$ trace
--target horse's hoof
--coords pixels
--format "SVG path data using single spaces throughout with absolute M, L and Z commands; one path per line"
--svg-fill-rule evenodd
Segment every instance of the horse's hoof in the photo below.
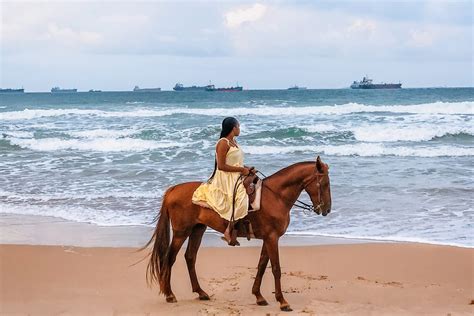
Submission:
M 283 311 L 288 312 L 293 311 L 289 305 L 282 305 L 284 306 L 280 306 L 280 310 Z
M 268 304 L 268 302 L 267 301 L 263 299 L 264 300 L 258 301 L 257 300 L 257 305 L 262 306 L 267 306 Z
M 207 294 L 205 295 L 201 295 L 199 296 L 199 300 L 210 300 L 210 298 Z
M 171 296 L 166 297 L 166 301 L 169 303 L 176 303 L 177 301 L 176 297 L 173 295 Z

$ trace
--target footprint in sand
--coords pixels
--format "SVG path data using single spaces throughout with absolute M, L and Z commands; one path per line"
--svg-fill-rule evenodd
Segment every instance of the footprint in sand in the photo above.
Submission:
M 284 274 L 288 274 L 286 275 L 302 278 L 306 280 L 311 280 L 311 281 L 315 280 L 318 281 L 328 280 L 328 276 L 324 275 L 320 275 L 316 276 L 304 274 L 302 271 L 297 271 L 295 272 L 282 273 Z
M 387 286 L 398 287 L 402 288 L 403 286 L 403 284 L 399 282 L 395 281 L 383 282 L 376 280 L 370 280 L 360 276 L 359 275 L 356 279 L 356 280 L 361 281 L 371 282 L 377 284 L 379 284 L 383 286 Z

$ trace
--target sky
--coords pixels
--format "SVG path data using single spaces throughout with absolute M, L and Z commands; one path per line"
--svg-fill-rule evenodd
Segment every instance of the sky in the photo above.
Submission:
M 211 82 L 219 87 L 240 84 L 246 89 L 260 89 L 285 88 L 296 85 L 312 88 L 346 88 L 354 81 L 368 75 L 376 82 L 402 82 L 405 87 L 473 86 L 473 5 L 471 0 L 431 0 L 393 1 L 371 0 L 273 1 L 10 1 L 0 0 L 1 22 L 0 37 L 0 87 L 5 88 L 24 87 L 26 91 L 48 91 L 54 86 L 79 89 L 130 90 L 136 85 L 143 87 L 159 87 L 168 91 L 178 82 L 188 85 L 205 85 Z

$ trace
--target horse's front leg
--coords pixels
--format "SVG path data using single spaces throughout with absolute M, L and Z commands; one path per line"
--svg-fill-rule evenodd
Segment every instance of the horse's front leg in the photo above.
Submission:
M 261 294 L 260 289 L 263 276 L 265 272 L 265 270 L 269 260 L 269 257 L 267 253 L 266 247 L 264 242 L 262 246 L 261 255 L 259 260 L 257 274 L 252 288 L 252 292 L 256 297 L 257 301 L 256 303 L 261 306 L 268 305 L 268 303 Z
M 281 270 L 280 266 L 279 257 L 278 241 L 279 237 L 274 235 L 265 240 L 264 244 L 266 247 L 267 253 L 271 262 L 272 272 L 274 276 L 275 284 L 275 296 L 276 300 L 280 303 L 280 309 L 283 311 L 292 311 L 291 307 L 284 298 L 281 288 Z

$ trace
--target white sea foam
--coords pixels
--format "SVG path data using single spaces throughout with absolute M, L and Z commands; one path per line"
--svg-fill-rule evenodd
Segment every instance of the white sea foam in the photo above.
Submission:
M 442 125 L 433 123 L 431 124 L 425 124 L 422 126 L 404 126 L 389 124 L 381 125 L 377 124 L 358 127 L 352 129 L 355 138 L 360 141 L 369 142 L 384 142 L 407 141 L 426 141 L 431 140 L 437 137 L 441 137 L 449 134 L 454 135 L 462 133 L 474 135 L 474 126 Z
M 36 194 L 18 193 L 6 191 L 0 191 L 0 198 L 7 200 L 25 201 L 29 202 L 33 200 L 40 200 L 44 202 L 58 200 L 73 200 L 78 199 L 85 200 L 89 201 L 97 199 L 108 199 L 112 198 L 121 199 L 144 199 L 158 199 L 162 197 L 163 191 L 160 189 L 155 189 L 154 192 L 115 192 L 97 193 L 93 194 L 91 193 L 71 192 L 67 192 L 47 194 Z
M 134 129 L 114 130 L 102 129 L 97 129 L 93 130 L 72 131 L 66 132 L 70 135 L 74 137 L 85 138 L 116 138 L 134 135 L 135 134 L 139 132 L 138 130 Z
M 409 147 L 403 146 L 391 147 L 376 143 L 361 143 L 357 144 L 334 145 L 323 145 L 285 146 L 243 146 L 244 153 L 259 155 L 272 154 L 282 154 L 303 152 L 306 153 L 318 153 L 337 156 L 364 156 L 368 157 L 387 156 L 416 157 L 470 156 L 474 156 L 474 148 L 457 147 L 453 146 L 421 147 Z
M 430 244 L 441 245 L 454 246 L 461 247 L 474 248 L 473 239 L 471 242 L 463 244 L 462 243 L 448 242 L 437 241 L 430 239 L 425 238 L 409 237 L 397 236 L 393 235 L 385 236 L 369 236 L 353 234 L 331 234 L 315 232 L 311 231 L 295 232 L 290 231 L 285 234 L 291 235 L 306 236 L 314 236 L 331 237 L 349 239 L 368 240 L 381 241 L 404 242 L 425 243 Z
M 131 216 L 125 212 L 120 213 L 114 210 L 100 210 L 77 206 L 61 207 L 46 205 L 47 206 L 25 205 L 13 205 L 0 203 L 0 214 L 13 214 L 26 215 L 45 216 L 65 219 L 66 220 L 77 222 L 91 223 L 100 226 L 126 226 L 145 225 L 153 220 L 153 212 L 146 214 L 138 214 Z
M 159 149 L 173 148 L 186 146 L 186 144 L 167 141 L 159 142 L 155 141 L 127 138 L 119 138 L 121 139 L 109 138 L 83 139 L 71 139 L 67 140 L 56 138 L 32 139 L 9 138 L 9 142 L 13 144 L 21 147 L 39 151 L 73 150 L 108 152 L 133 151 L 143 151 Z
M 424 104 L 404 105 L 389 105 L 379 106 L 354 103 L 349 103 L 341 105 L 325 106 L 283 107 L 243 107 L 230 109 L 228 108 L 207 108 L 209 109 L 187 108 L 151 109 L 142 108 L 129 111 L 108 111 L 84 109 L 40 109 L 34 110 L 26 109 L 22 111 L 0 112 L 0 120 L 24 120 L 45 117 L 69 115 L 89 115 L 103 117 L 158 117 L 177 114 L 188 114 L 214 116 L 224 116 L 230 114 L 240 116 L 250 115 L 265 116 L 303 116 L 323 114 L 332 115 L 371 112 L 385 112 L 400 113 L 423 114 L 466 114 L 470 115 L 474 114 L 474 102 L 467 102 L 437 102 Z
M 0 132 L 0 135 L 2 135 L 5 137 L 26 138 L 32 138 L 34 137 L 34 133 L 33 132 L 25 131 L 6 131 L 4 132 Z
M 308 126 L 302 126 L 301 128 L 311 133 L 317 133 L 328 132 L 337 130 L 337 129 L 334 125 L 328 124 L 316 124 L 318 125 Z

